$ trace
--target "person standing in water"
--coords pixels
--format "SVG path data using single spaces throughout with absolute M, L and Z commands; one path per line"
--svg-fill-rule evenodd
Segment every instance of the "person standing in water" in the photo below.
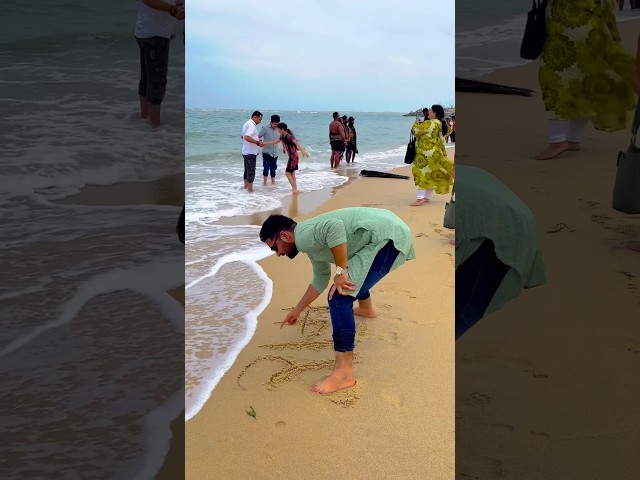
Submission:
M 357 135 L 354 123 L 355 120 L 354 117 L 349 117 L 347 126 L 348 130 L 348 141 L 346 147 L 346 162 L 351 163 L 355 161 L 355 156 L 358 152 L 357 147 Z
M 176 26 L 176 22 L 184 19 L 185 14 L 184 5 L 177 6 L 175 0 L 139 0 L 135 31 L 135 37 L 139 47 L 140 65 L 141 72 L 139 78 L 138 91 L 140 106 L 140 115 L 142 119 L 149 119 L 152 126 L 160 126 L 160 116 L 161 104 L 165 96 L 166 90 L 170 43 Z
M 288 155 L 288 160 L 285 171 L 285 175 L 289 182 L 292 188 L 292 194 L 298 194 L 295 172 L 298 168 L 299 155 L 299 151 L 305 158 L 309 156 L 308 154 L 299 143 L 292 132 L 288 127 L 286 123 L 281 122 L 277 126 L 279 132 L 281 136 L 281 140 L 284 148 Z
M 263 164 L 263 182 L 266 187 L 269 173 L 271 177 L 271 184 L 274 185 L 275 181 L 278 157 L 276 144 L 281 141 L 280 134 L 277 127 L 280 122 L 280 117 L 277 115 L 272 115 L 270 124 L 267 126 L 263 126 L 258 136 L 262 139 L 264 145 L 262 150 Z
M 331 154 L 330 165 L 332 169 L 338 166 L 340 162 L 341 154 L 345 148 L 346 136 L 341 121 L 340 116 L 338 112 L 333 112 L 333 120 L 329 126 L 329 137 L 331 148 Z

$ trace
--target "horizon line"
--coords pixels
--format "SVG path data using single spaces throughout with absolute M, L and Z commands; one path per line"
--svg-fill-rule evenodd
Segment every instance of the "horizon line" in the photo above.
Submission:
M 370 111 L 346 109 L 329 110 L 315 109 L 299 109 L 295 110 L 285 109 L 276 109 L 264 108 L 261 110 L 272 112 L 272 111 L 281 112 L 288 112 L 295 113 L 302 112 L 306 113 L 315 112 L 332 112 L 337 111 L 359 113 L 406 113 L 406 111 L 393 111 L 389 110 L 379 111 Z M 253 111 L 256 109 L 248 108 L 231 108 L 209 107 L 185 107 L 185 110 L 209 110 L 232 111 Z M 455 108 L 455 105 L 446 106 L 442 105 L 444 109 Z M 415 109 L 413 110 L 409 110 L 410 113 L 416 111 Z M 417 109 L 422 110 L 422 107 Z

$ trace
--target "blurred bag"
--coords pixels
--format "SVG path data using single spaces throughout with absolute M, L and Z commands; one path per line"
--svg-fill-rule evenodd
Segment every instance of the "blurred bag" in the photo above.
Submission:
M 546 39 L 546 18 L 545 14 L 547 5 L 547 0 L 533 0 L 532 10 L 528 12 L 526 25 L 520 50 L 520 57 L 524 59 L 533 60 L 537 59 L 541 55 Z
M 445 204 L 445 210 L 443 222 L 443 226 L 448 229 L 455 229 L 455 186 L 452 190 L 452 196 L 450 202 Z
M 179 241 L 184 244 L 185 242 L 185 207 L 183 204 L 183 208 L 176 225 L 176 232 L 178 235 Z
M 617 169 L 615 182 L 613 190 L 613 196 L 612 205 L 613 209 L 629 214 L 640 214 L 640 149 L 636 144 L 636 140 L 638 129 L 640 125 L 640 103 L 638 103 L 633 120 L 631 142 L 626 152 L 619 152 L 617 162 Z
M 411 133 L 410 140 L 407 146 L 406 154 L 405 155 L 404 162 L 405 164 L 409 164 L 413 163 L 416 153 L 416 139 L 413 135 L 413 133 Z

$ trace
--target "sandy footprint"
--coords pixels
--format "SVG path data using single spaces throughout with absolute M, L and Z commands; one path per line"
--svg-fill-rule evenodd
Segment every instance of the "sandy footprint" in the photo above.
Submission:
M 511 366 L 515 368 L 531 374 L 535 378 L 539 378 L 541 379 L 550 377 L 546 374 L 541 372 L 539 368 L 534 364 L 530 361 L 525 359 L 509 359 L 506 363 Z
M 356 317 L 356 336 L 359 337 L 364 338 L 368 338 L 369 336 L 368 332 L 369 330 L 369 326 L 371 323 L 371 319 L 362 319 L 358 317 Z
M 483 408 L 487 406 L 491 403 L 491 398 L 488 396 L 479 392 L 474 392 L 462 398 L 462 401 L 468 405 L 474 407 Z
M 404 403 L 404 397 L 398 393 L 390 391 L 385 391 L 387 392 L 382 392 L 381 396 L 384 401 L 392 405 L 397 408 L 403 407 Z
M 379 338 L 379 339 L 389 343 L 394 346 L 398 347 L 399 346 L 398 341 L 398 334 L 394 332 L 386 332 L 377 338 Z
M 494 424 L 490 425 L 491 430 L 497 433 L 506 434 L 510 434 L 514 432 L 515 428 L 514 426 L 507 424 Z
M 332 402 L 344 408 L 350 407 L 354 405 L 360 397 L 360 390 L 361 386 L 359 382 L 352 387 L 348 389 L 341 390 L 325 396 Z

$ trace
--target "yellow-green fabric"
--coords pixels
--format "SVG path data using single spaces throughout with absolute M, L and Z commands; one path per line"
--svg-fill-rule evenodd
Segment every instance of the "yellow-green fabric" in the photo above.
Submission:
M 538 77 L 546 110 L 552 112 L 556 119 L 567 120 L 584 118 L 592 120 L 596 130 L 614 131 L 626 128 L 628 121 L 628 112 L 634 108 L 636 99 L 634 91 L 633 74 L 634 58 L 622 49 L 614 12 L 614 4 L 609 0 L 550 0 L 547 10 L 547 37 L 542 54 Z
M 446 194 L 450 192 L 453 181 L 453 164 L 447 157 L 444 139 L 442 135 L 442 126 L 440 120 L 435 119 L 422 122 L 415 122 L 411 130 L 416 139 L 416 153 L 413 164 L 412 172 L 416 188 L 421 190 L 432 189 L 438 194 Z
M 399 253 L 390 271 L 407 261 L 415 258 L 412 232 L 400 218 L 390 211 L 382 209 L 362 207 L 352 207 L 329 212 L 299 223 L 295 227 L 294 232 L 296 249 L 307 254 L 312 264 L 314 276 L 311 284 L 319 293 L 325 290 L 331 278 L 331 264 L 335 264 L 331 248 L 346 242 L 348 263 L 347 268 L 349 279 L 356 284 L 356 289 L 348 295 L 356 296 L 365 279 L 378 252 L 391 240 Z
M 487 309 L 486 314 L 500 309 L 512 299 L 517 297 L 523 289 L 535 287 L 547 283 L 546 274 L 541 249 L 537 223 L 531 211 L 521 199 L 494 176 L 482 169 L 458 164 L 456 168 L 456 213 L 455 217 L 456 229 L 455 264 L 456 269 L 466 261 L 487 239 L 492 241 L 497 258 L 509 268 Z

